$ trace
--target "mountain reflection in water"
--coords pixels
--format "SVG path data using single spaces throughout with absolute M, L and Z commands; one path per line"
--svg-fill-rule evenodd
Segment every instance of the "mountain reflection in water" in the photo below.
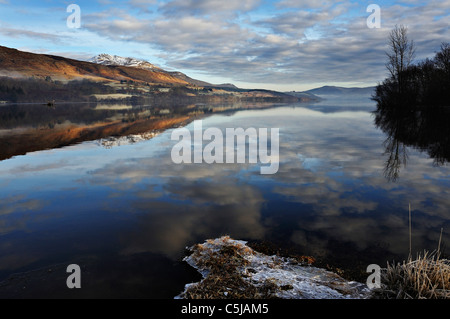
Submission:
M 201 104 L 191 104 L 183 100 L 170 103 L 144 106 L 140 105 L 83 103 L 77 104 L 61 104 L 49 106 L 40 104 L 29 104 L 0 106 L 0 161 L 18 155 L 24 155 L 30 152 L 58 148 L 83 142 L 104 139 L 111 141 L 112 137 L 126 137 L 134 135 L 138 141 L 152 138 L 154 133 L 176 126 L 184 125 L 193 119 L 215 112 L 229 112 L 241 109 L 262 108 L 272 107 L 274 103 L 245 103 L 205 105 Z

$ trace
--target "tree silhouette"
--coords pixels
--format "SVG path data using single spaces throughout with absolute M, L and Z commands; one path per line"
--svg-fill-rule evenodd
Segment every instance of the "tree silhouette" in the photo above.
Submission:
M 375 113 L 375 125 L 388 135 L 384 143 L 386 159 L 385 166 L 385 177 L 393 182 L 399 178 L 401 167 L 406 165 L 408 157 L 408 145 L 427 153 L 434 161 L 434 165 L 442 165 L 450 161 L 450 45 L 444 42 L 433 59 L 426 59 L 416 64 L 412 63 L 414 57 L 415 47 L 414 42 L 409 40 L 407 34 L 407 28 L 403 26 L 397 26 L 390 33 L 388 41 L 391 52 L 387 52 L 388 60 L 386 67 L 391 75 L 377 86 L 372 99 L 378 104 Z
M 398 84 L 401 91 L 404 83 L 403 75 L 404 73 L 412 63 L 415 55 L 415 46 L 414 42 L 408 39 L 407 31 L 407 27 L 402 25 L 400 26 L 396 26 L 390 33 L 388 43 L 390 50 L 389 52 L 386 52 L 388 59 L 386 66 L 391 76 Z

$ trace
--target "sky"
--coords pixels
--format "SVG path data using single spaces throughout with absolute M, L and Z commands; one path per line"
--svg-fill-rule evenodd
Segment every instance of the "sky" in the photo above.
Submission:
M 400 1 L 380 0 L 358 1 L 302 0 L 130 0 L 122 1 L 100 0 L 18 0 L 0 0 L 0 45 L 30 52 L 59 55 L 82 60 L 87 60 L 101 53 L 144 59 L 167 70 L 183 72 L 194 78 L 216 84 L 231 83 L 243 88 L 256 88 L 283 91 L 302 91 L 326 85 L 335 85 L 349 87 L 360 87 L 376 85 L 387 76 L 386 64 L 387 37 L 396 24 L 408 26 L 409 37 L 416 43 L 416 61 L 435 56 L 442 42 L 450 42 L 450 0 L 406 0 Z M 69 4 L 77 4 L 80 9 L 80 28 L 73 28 L 73 11 L 67 11 Z M 377 12 L 367 9 L 372 3 L 379 7 L 379 19 L 373 20 Z M 378 28 L 367 22 L 379 22 Z

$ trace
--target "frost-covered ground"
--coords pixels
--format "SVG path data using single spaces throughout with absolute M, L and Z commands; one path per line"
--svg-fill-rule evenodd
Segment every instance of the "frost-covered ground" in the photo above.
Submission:
M 251 287 L 258 289 L 266 286 L 270 282 L 270 297 L 289 299 L 362 299 L 369 298 L 370 292 L 366 285 L 357 282 L 347 281 L 335 273 L 300 263 L 294 259 L 275 256 L 268 256 L 255 251 L 247 246 L 247 242 L 233 239 L 226 236 L 212 240 L 208 240 L 202 244 L 195 245 L 188 249 L 193 253 L 184 260 L 190 265 L 198 270 L 205 277 L 201 282 L 186 285 L 185 291 L 175 298 L 187 298 L 189 290 L 197 289 L 196 293 L 198 298 L 198 291 L 204 291 L 204 288 L 199 288 L 205 280 L 215 272 L 216 279 L 212 282 L 220 282 L 221 278 L 217 274 L 217 267 L 227 267 L 236 272 L 231 278 L 238 278 Z M 234 288 L 228 280 L 223 280 L 223 286 L 220 290 L 224 298 L 232 294 Z M 228 262 L 233 263 L 233 267 L 229 267 Z M 221 296 L 213 295 L 213 298 L 221 298 Z M 217 265 L 218 260 L 224 264 Z M 231 248 L 233 253 L 229 254 Z M 226 287 L 228 283 L 231 287 Z

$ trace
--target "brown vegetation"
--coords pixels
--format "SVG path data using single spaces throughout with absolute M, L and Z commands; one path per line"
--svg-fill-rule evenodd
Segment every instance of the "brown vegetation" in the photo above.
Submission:
M 431 254 L 426 251 L 423 255 L 419 255 L 415 260 L 409 259 L 402 264 L 398 263 L 388 264 L 382 275 L 382 287 L 376 291 L 375 296 L 379 298 L 396 299 L 450 299 L 450 261 L 445 259 L 441 259 L 438 254 Z
M 125 136 L 133 134 L 139 134 L 152 131 L 163 130 L 174 126 L 188 120 L 188 116 L 179 116 L 171 118 L 155 118 L 139 120 L 127 123 L 120 120 L 112 122 L 103 122 L 86 125 L 76 124 L 67 124 L 52 128 L 36 128 L 20 129 L 14 134 L 4 135 L 0 135 L 0 148 L 2 151 L 0 154 L 0 160 L 6 159 L 13 156 L 25 154 L 29 152 L 58 148 L 86 141 L 91 141 L 112 136 Z

